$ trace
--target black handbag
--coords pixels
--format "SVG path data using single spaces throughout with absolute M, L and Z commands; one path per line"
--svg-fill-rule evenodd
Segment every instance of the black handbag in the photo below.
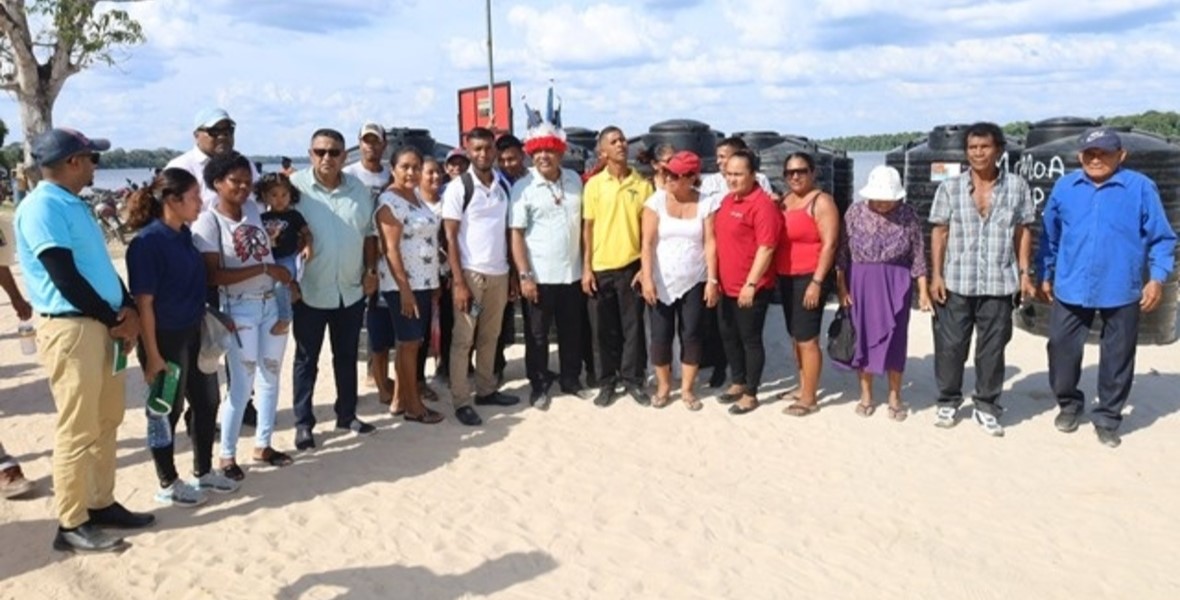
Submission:
M 838 363 L 850 364 L 853 358 L 856 344 L 856 333 L 846 307 L 840 307 L 836 312 L 833 320 L 828 327 L 828 334 L 827 352 L 830 358 Z

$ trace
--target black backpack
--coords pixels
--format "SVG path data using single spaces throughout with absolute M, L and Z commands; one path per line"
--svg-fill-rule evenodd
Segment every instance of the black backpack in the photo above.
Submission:
M 470 172 L 465 172 L 461 175 L 460 179 L 464 189 L 463 204 L 463 212 L 465 213 L 473 197 L 475 189 L 475 182 L 473 177 Z M 510 197 L 510 187 L 506 180 L 502 177 L 494 175 L 494 179 L 504 192 L 506 197 Z

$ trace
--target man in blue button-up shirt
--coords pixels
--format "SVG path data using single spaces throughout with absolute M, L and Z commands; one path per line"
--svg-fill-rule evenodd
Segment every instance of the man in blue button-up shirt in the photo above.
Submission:
M 1091 417 L 1100 442 L 1111 447 L 1118 447 L 1121 412 L 1131 389 L 1140 313 L 1155 311 L 1160 302 L 1164 283 L 1173 271 L 1176 235 L 1169 225 L 1155 184 L 1144 175 L 1121 166 L 1127 155 L 1116 132 L 1104 127 L 1082 133 L 1079 142 L 1079 159 L 1083 168 L 1061 178 L 1054 187 L 1043 214 L 1043 226 L 1037 263 L 1044 297 L 1052 299 L 1048 343 L 1050 383 L 1061 407 L 1055 425 L 1061 432 L 1074 432 L 1081 421 L 1085 396 L 1078 388 L 1084 344 L 1096 314 L 1102 317 L 1097 407 Z

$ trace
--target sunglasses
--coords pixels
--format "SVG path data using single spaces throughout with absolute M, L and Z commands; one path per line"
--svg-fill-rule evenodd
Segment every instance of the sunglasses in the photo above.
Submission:
M 200 130 L 212 137 L 225 137 L 234 135 L 235 131 L 235 126 L 223 126 L 225 127 L 203 128 Z
M 88 153 L 80 153 L 71 158 L 85 157 L 89 159 L 92 164 L 98 165 L 100 161 L 100 154 L 97 152 L 92 152 Z
M 339 158 L 343 154 L 343 150 L 336 148 L 324 149 L 326 148 L 314 148 L 310 151 L 317 157 L 322 158 L 326 156 L 333 158 Z
M 684 175 L 674 173 L 670 171 L 665 171 L 665 180 L 670 181 L 677 181 L 681 179 L 686 179 L 692 177 L 696 175 L 695 173 L 683 174 Z
M 803 176 L 811 174 L 811 170 L 806 168 L 799 168 L 797 169 L 788 169 L 784 170 L 784 177 L 789 178 L 796 176 Z

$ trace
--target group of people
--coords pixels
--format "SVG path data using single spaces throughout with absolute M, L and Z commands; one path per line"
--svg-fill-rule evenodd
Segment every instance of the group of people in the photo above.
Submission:
M 1112 129 L 1089 131 L 1078 144 L 1082 169 L 1061 179 L 1045 206 L 1040 251 L 1034 262 L 1028 225 L 1036 218 L 1029 188 L 1021 178 L 997 169 L 1005 134 L 992 123 L 975 123 L 964 137 L 969 170 L 939 186 L 928 220 L 933 226 L 929 261 L 920 219 L 893 168 L 877 166 L 845 215 L 817 184 L 814 158 L 792 153 L 782 166 L 787 189 L 777 198 L 759 169 L 758 157 L 737 137 L 718 142 L 718 173 L 705 175 L 698 155 L 680 148 L 657 152 L 651 180 L 628 164 L 627 139 L 617 126 L 598 134 L 598 166 L 585 178 L 561 166 L 567 140 L 558 123 L 532 123 L 523 140 L 478 127 L 465 133 L 463 147 L 440 162 L 412 147 L 395 149 L 387 163 L 385 128 L 367 122 L 358 133 L 361 161 L 347 167 L 344 135 L 322 128 L 311 135 L 307 170 L 263 175 L 234 148 L 235 123 L 223 109 L 210 109 L 196 116 L 193 149 L 173 161 L 130 202 L 130 225 L 139 231 L 126 254 L 128 286 L 118 278 L 97 227 L 79 196 L 109 144 L 66 129 L 49 130 L 32 143 L 43 178 L 16 213 L 16 240 L 30 302 L 13 306 L 42 315 L 36 338 L 58 412 L 53 474 L 60 524 L 54 546 L 63 550 L 106 551 L 124 544 L 106 528 L 149 526 L 153 516 L 129 511 L 113 500 L 115 433 L 124 411 L 123 374 L 111 368 L 119 353 L 135 352 L 149 383 L 172 364 L 179 367 L 179 396 L 168 416 L 173 433 L 188 406 L 194 477 L 179 477 L 170 443 L 151 448 L 163 504 L 198 506 L 208 493 L 233 493 L 245 476 L 236 453 L 247 405 L 257 411 L 252 460 L 276 467 L 294 459 L 271 445 L 287 336 L 295 341 L 293 376 L 296 450 L 315 449 L 313 394 L 326 330 L 332 347 L 335 428 L 366 436 L 376 429 L 357 417 L 358 349 L 363 323 L 370 334 L 370 374 L 391 414 L 422 425 L 444 421 L 425 376 L 426 353 L 436 353 L 439 379 L 448 381 L 455 420 L 469 427 L 483 423 L 476 407 L 514 406 L 520 399 L 501 392 L 505 331 L 517 299 L 523 312 L 528 402 L 543 411 L 561 394 L 607 407 L 625 394 L 641 406 L 668 407 L 673 397 L 673 342 L 680 341 L 680 400 L 689 411 L 702 409 L 694 384 L 700 367 L 712 365 L 718 400 L 739 416 L 757 409 L 765 362 L 764 322 L 773 297 L 778 296 L 800 375 L 784 412 L 797 418 L 816 413 L 823 360 L 819 342 L 825 299 L 834 291 L 856 333 L 851 356 L 836 366 L 858 372 L 861 390 L 855 413 L 868 418 L 875 410 L 873 378 L 888 378 L 887 413 L 899 422 L 909 414 L 900 392 L 912 305 L 933 313 L 939 427 L 957 424 L 966 350 L 976 334 L 975 422 L 989 435 L 1003 435 L 999 401 L 1013 309 L 1024 295 L 1053 299 L 1049 378 L 1061 408 L 1056 427 L 1072 432 L 1080 422 L 1085 398 L 1078 389 L 1082 343 L 1096 313 L 1104 319 L 1098 406 L 1092 417 L 1100 441 L 1115 447 L 1121 410 L 1130 389 L 1138 315 L 1154 309 L 1173 266 L 1174 238 L 1151 180 L 1121 166 L 1127 154 Z M 233 329 L 226 359 L 228 397 L 222 402 L 217 371 L 201 364 L 203 322 L 211 309 L 225 316 Z M 550 331 L 557 328 L 557 371 L 550 370 Z M 646 389 L 649 358 L 657 379 L 653 395 Z M 218 422 L 221 450 L 212 461 Z

